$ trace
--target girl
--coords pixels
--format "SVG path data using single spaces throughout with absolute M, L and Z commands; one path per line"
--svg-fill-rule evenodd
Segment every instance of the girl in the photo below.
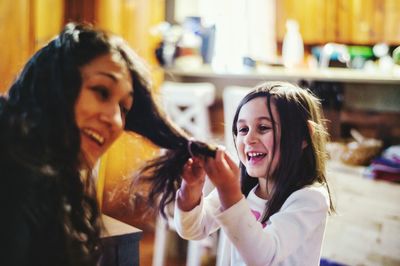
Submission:
M 185 239 L 201 239 L 220 228 L 230 241 L 222 243 L 222 254 L 218 254 L 220 265 L 319 265 L 323 237 L 328 213 L 333 210 L 328 187 L 325 176 L 325 162 L 326 158 L 325 145 L 327 134 L 322 118 L 320 102 L 310 92 L 288 83 L 280 82 L 271 82 L 260 85 L 242 99 L 235 114 L 232 129 L 236 148 L 240 161 L 239 169 L 223 149 L 219 149 L 215 158 L 196 158 L 188 161 L 185 167 L 181 186 L 177 193 L 174 218 L 178 233 Z M 216 188 L 208 197 L 202 198 L 205 171 Z

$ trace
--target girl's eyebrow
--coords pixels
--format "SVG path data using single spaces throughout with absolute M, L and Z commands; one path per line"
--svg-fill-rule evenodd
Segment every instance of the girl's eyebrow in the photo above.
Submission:
M 260 121 L 265 120 L 269 120 L 267 121 L 271 122 L 271 119 L 269 117 L 265 116 L 260 116 L 262 117 L 258 117 L 256 120 Z M 236 122 L 239 123 L 243 123 L 247 121 L 244 119 L 240 119 Z

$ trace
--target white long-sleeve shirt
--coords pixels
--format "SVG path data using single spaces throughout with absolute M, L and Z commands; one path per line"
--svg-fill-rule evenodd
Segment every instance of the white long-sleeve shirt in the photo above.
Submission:
M 218 258 L 219 266 L 229 265 L 233 266 L 246 265 L 252 266 L 261 265 L 300 265 L 311 266 L 319 264 L 323 239 L 329 206 L 329 198 L 326 189 L 321 185 L 303 188 L 292 193 L 285 202 L 280 211 L 271 216 L 267 223 L 263 226 L 259 221 L 265 207 L 266 200 L 260 198 L 255 195 L 255 187 L 248 196 L 226 210 L 222 211 L 217 191 L 215 190 L 202 200 L 199 205 L 190 211 L 184 212 L 175 204 L 174 218 L 177 231 L 182 238 L 196 240 L 204 238 L 213 232 L 221 228 L 224 235 L 220 238 L 223 252 L 219 251 Z

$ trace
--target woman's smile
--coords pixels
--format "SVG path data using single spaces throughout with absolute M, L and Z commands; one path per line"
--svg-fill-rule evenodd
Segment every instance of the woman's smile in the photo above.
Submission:
M 100 147 L 103 146 L 103 145 L 105 141 L 105 137 L 104 137 L 99 133 L 92 129 L 88 128 L 85 128 L 81 130 L 83 134 L 91 140 L 97 143 Z

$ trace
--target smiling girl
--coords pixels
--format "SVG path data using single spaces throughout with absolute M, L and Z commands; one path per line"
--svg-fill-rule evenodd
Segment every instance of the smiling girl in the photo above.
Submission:
M 322 244 L 328 213 L 334 210 L 325 176 L 325 164 L 326 156 L 325 145 L 327 134 L 323 119 L 319 100 L 308 91 L 291 84 L 282 82 L 269 82 L 259 86 L 242 99 L 235 113 L 232 130 L 239 159 L 239 168 L 223 149 L 219 149 L 215 158 L 195 158 L 187 162 L 175 207 L 175 221 L 178 233 L 186 239 L 201 239 L 220 228 L 227 239 L 222 237 L 223 254 L 218 254 L 220 265 L 319 265 Z M 216 188 L 209 196 L 203 199 L 202 192 L 206 172 Z

